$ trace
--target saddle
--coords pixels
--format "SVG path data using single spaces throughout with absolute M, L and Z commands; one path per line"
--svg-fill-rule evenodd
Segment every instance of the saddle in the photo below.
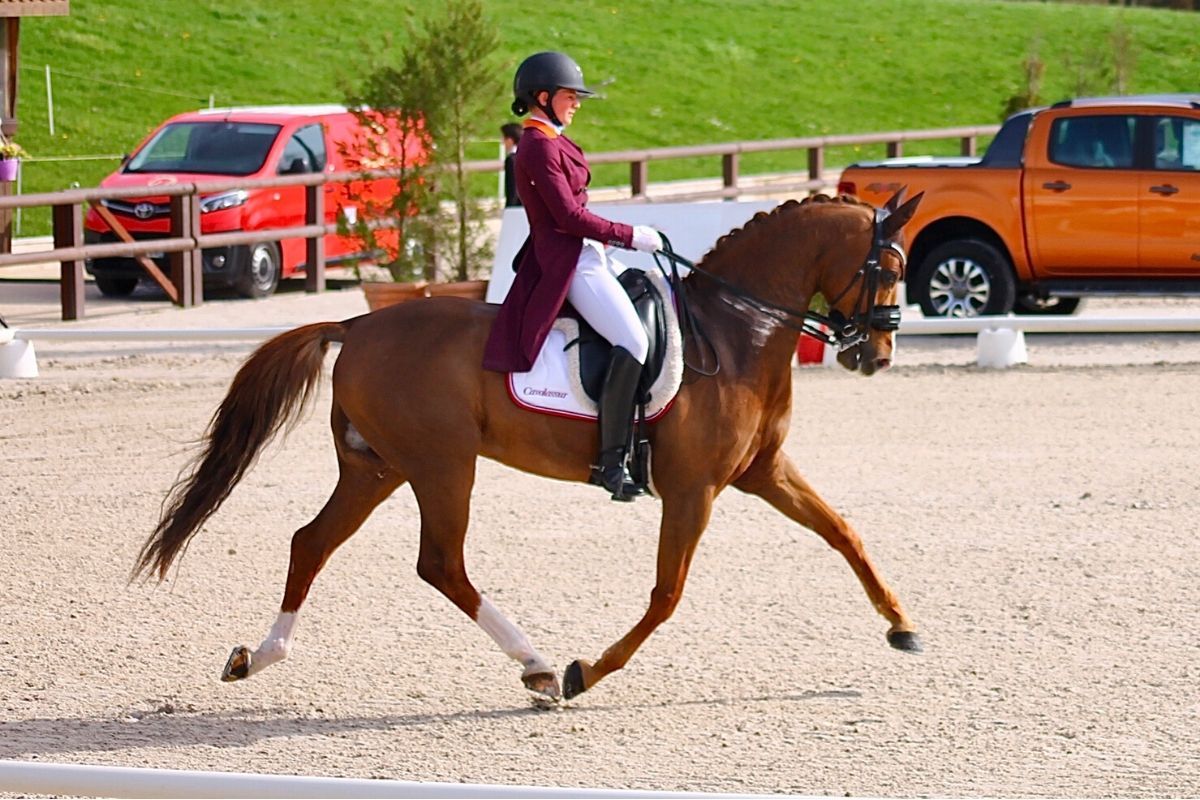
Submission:
M 661 374 L 667 351 L 667 327 L 663 296 L 644 271 L 637 269 L 626 269 L 618 277 L 646 331 L 649 342 L 649 349 L 639 382 L 637 402 L 643 415 L 650 396 L 650 389 Z M 578 336 L 567 344 L 564 351 L 574 347 L 578 348 L 579 374 L 584 391 L 594 402 L 599 400 L 612 345 L 599 334 L 573 309 L 569 309 L 569 315 L 579 326 Z
M 663 296 L 646 273 L 638 269 L 627 269 L 618 276 L 619 282 L 628 295 L 647 334 L 649 346 L 635 396 L 636 421 L 632 429 L 632 440 L 629 452 L 629 472 L 633 482 L 651 493 L 651 446 L 646 434 L 647 422 L 647 405 L 651 399 L 651 390 L 663 369 L 668 346 L 666 315 Z M 579 375 L 584 392 L 594 401 L 598 403 L 609 362 L 612 345 L 575 312 L 573 315 L 579 326 L 579 335 L 564 347 L 564 352 L 578 347 Z

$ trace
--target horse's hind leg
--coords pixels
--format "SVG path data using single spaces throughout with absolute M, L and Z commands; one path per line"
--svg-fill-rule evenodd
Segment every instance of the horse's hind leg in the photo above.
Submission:
M 294 534 L 284 596 L 278 617 L 259 647 L 252 652 L 245 646 L 235 647 L 224 669 L 221 679 L 228 682 L 246 678 L 287 657 L 290 648 L 298 613 L 316 576 L 336 549 L 356 532 L 372 511 L 403 482 L 403 478 L 385 465 L 373 453 L 358 451 L 339 455 L 340 475 L 333 493 L 317 516 Z
M 776 452 L 773 458 L 757 462 L 734 485 L 743 491 L 759 496 L 793 520 L 817 533 L 845 558 L 859 579 L 873 605 L 891 624 L 887 637 L 892 647 L 911 652 L 921 652 L 921 645 L 914 626 L 902 608 L 898 599 L 879 574 L 871 561 L 859 536 L 808 484 L 791 461 L 781 452 Z
M 481 627 L 507 655 L 523 665 L 522 680 L 526 688 L 537 695 L 554 700 L 560 697 L 560 688 L 553 669 L 534 648 L 524 633 L 504 616 L 490 601 L 479 593 L 468 578 L 463 557 L 463 548 L 468 524 L 470 495 L 474 481 L 475 455 L 454 462 L 453 466 L 441 464 L 414 471 L 411 481 L 421 512 L 421 534 L 417 571 L 420 577 L 442 593 Z

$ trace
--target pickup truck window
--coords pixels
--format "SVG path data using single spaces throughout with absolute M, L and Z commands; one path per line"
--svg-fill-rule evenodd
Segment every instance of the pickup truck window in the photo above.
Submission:
M 214 174 L 242 176 L 252 174 L 261 168 L 272 145 L 281 129 L 280 125 L 252 123 L 215 122 L 186 122 L 167 125 L 130 159 L 124 171 L 128 173 L 159 172 Z
M 1092 116 L 1068 116 L 1053 121 L 1050 137 L 1049 159 L 1055 163 L 1067 166 L 1090 168 L 1133 168 L 1133 134 L 1137 117 L 1130 115 L 1096 115 Z
M 1154 153 L 1154 169 L 1159 170 L 1184 170 L 1193 171 L 1200 170 L 1200 120 L 1175 116 L 1155 117 L 1153 124 L 1155 146 Z
M 1014 115 L 1006 120 L 987 150 L 980 162 L 980 166 L 999 168 L 1018 168 L 1022 166 L 1024 149 L 1028 130 L 1034 114 L 1028 111 Z

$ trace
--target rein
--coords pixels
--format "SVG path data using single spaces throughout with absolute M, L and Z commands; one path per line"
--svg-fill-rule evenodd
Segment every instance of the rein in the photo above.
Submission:
M 675 252 L 667 236 L 662 233 L 663 249 L 653 254 L 656 265 L 671 285 L 678 301 L 684 337 L 695 335 L 713 354 L 715 364 L 711 372 L 688 363 L 684 353 L 684 365 L 709 378 L 719 373 L 720 365 L 710 339 L 702 330 L 691 311 L 683 281 L 678 272 L 679 265 L 712 279 L 732 295 L 776 322 L 843 351 L 868 340 L 870 330 L 895 331 L 899 326 L 901 314 L 899 305 L 881 305 L 874 302 L 881 272 L 880 255 L 886 247 L 905 260 L 904 250 L 896 243 L 888 241 L 882 232 L 882 223 L 889 213 L 882 209 L 875 209 L 872 245 L 866 259 L 842 292 L 829 301 L 830 312 L 827 316 L 808 309 L 803 310 L 762 298 L 701 267 Z M 849 318 L 832 307 L 856 286 L 860 287 L 854 313 Z M 659 259 L 660 253 L 670 264 L 669 272 Z

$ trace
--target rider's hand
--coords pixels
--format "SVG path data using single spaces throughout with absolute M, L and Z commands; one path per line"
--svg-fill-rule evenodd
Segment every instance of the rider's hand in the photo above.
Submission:
M 658 231 L 649 226 L 638 225 L 633 227 L 632 248 L 640 251 L 653 253 L 662 249 L 663 244 L 662 238 Z

